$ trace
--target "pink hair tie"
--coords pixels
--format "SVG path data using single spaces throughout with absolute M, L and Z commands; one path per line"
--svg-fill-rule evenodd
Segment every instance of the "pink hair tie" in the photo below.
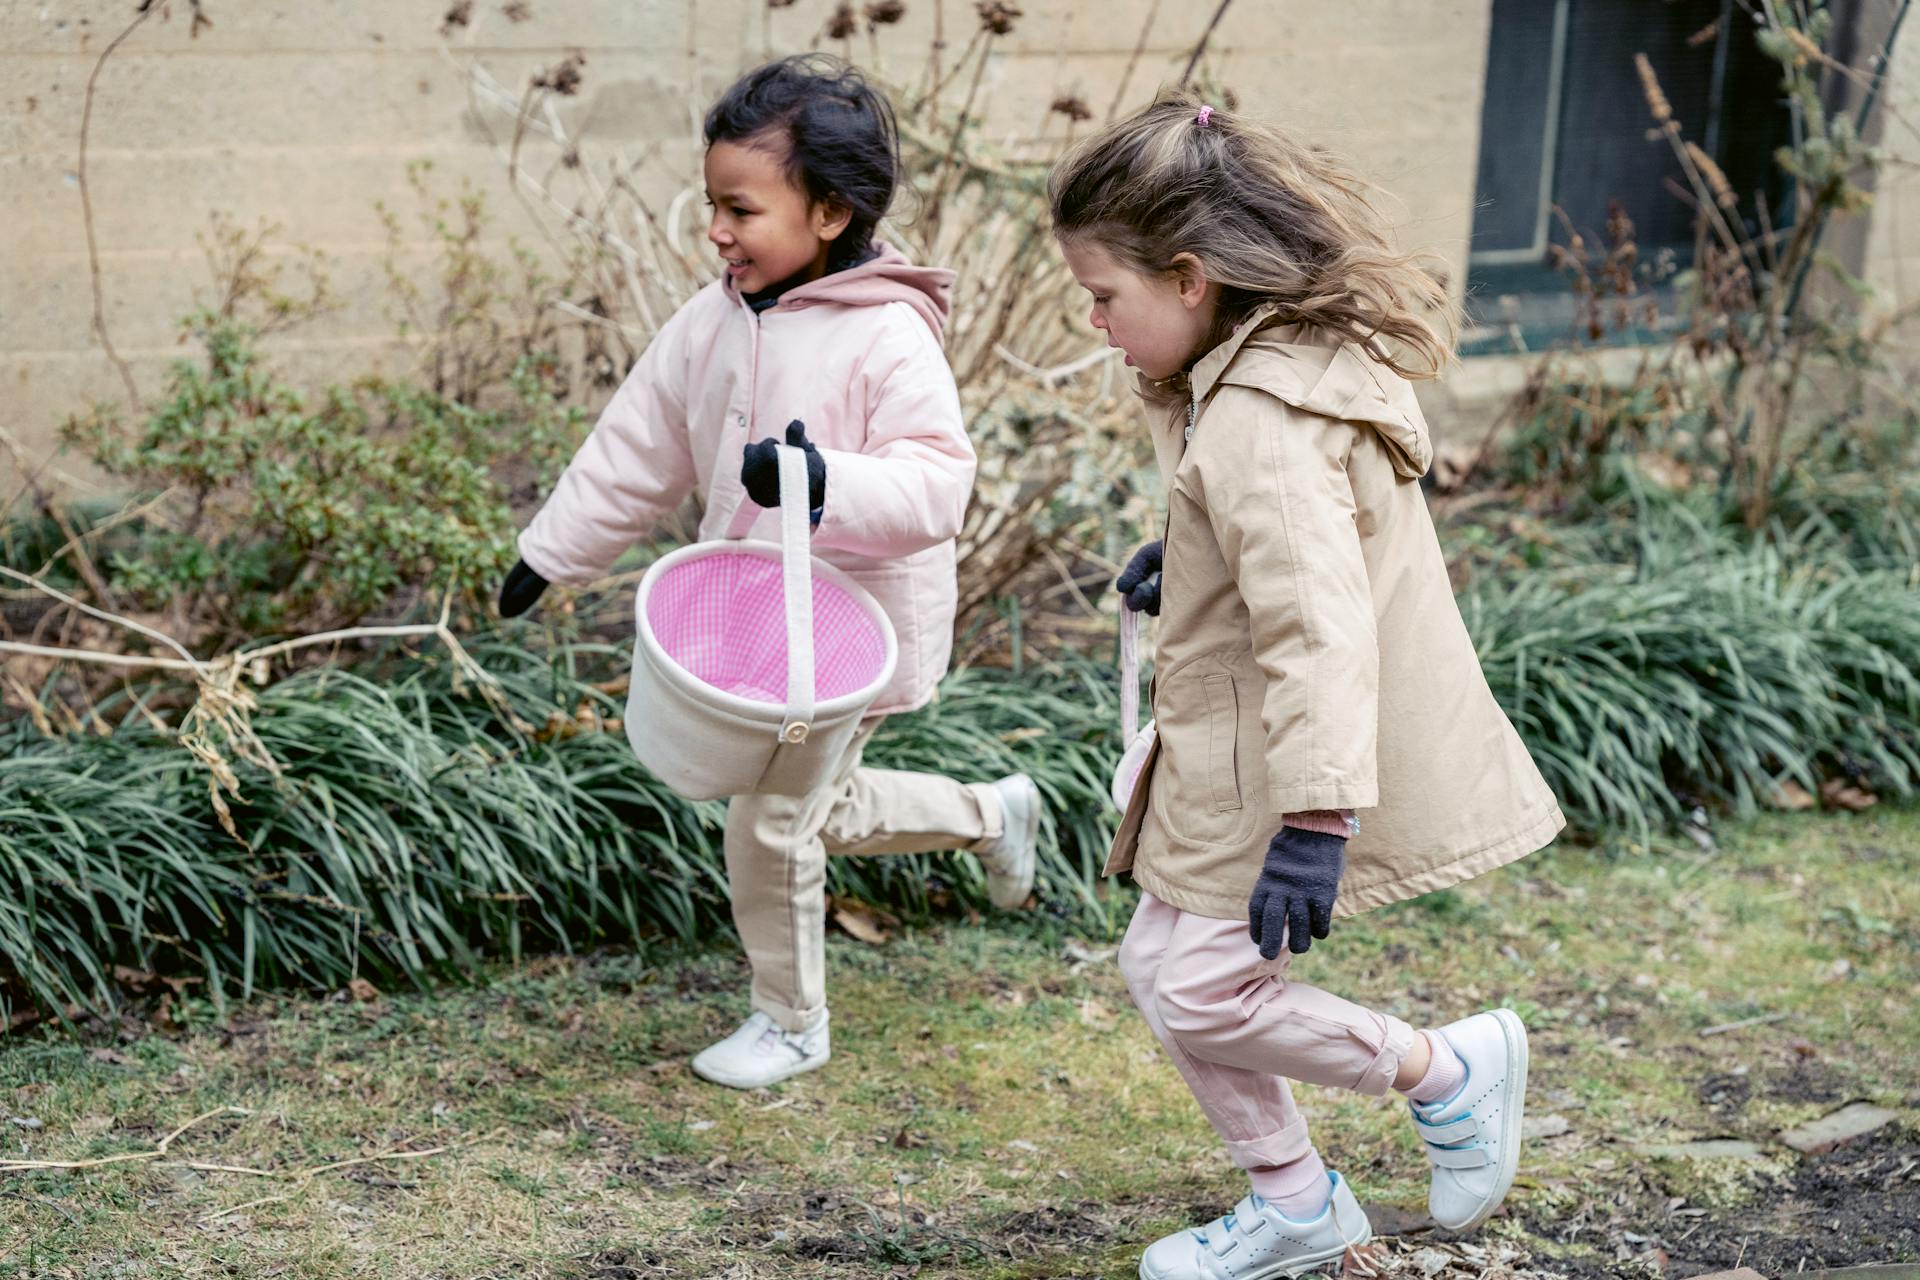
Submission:
M 1204 105 L 1200 110 L 1196 119 L 1196 123 L 1197 127 L 1204 128 L 1209 126 L 1213 112 L 1213 108 L 1209 105 Z

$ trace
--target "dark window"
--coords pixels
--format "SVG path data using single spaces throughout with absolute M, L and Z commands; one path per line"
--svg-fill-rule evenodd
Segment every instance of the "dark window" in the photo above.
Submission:
M 1714 157 L 1740 200 L 1739 214 L 1750 231 L 1757 226 L 1754 195 L 1763 191 L 1775 211 L 1786 189 L 1772 152 L 1790 138 L 1790 117 L 1779 86 L 1780 68 L 1756 48 L 1754 20 L 1736 0 L 1493 0 L 1470 272 L 1472 309 L 1482 324 L 1502 321 L 1495 310 L 1503 294 L 1521 297 L 1521 327 L 1560 337 L 1573 312 L 1563 279 L 1548 266 L 1548 244 L 1566 242 L 1566 230 L 1552 210 L 1558 206 L 1592 246 L 1604 246 L 1608 204 L 1617 200 L 1633 221 L 1643 262 L 1668 249 L 1684 267 L 1692 257 L 1693 211 L 1667 184 L 1685 180 L 1666 138 L 1648 136 L 1654 125 L 1635 63 L 1635 53 L 1645 53 L 1687 138 Z

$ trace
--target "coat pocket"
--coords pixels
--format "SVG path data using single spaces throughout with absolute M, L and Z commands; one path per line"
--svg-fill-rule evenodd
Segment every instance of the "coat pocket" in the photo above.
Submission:
M 1162 674 L 1154 701 L 1159 750 L 1146 797 L 1159 827 L 1186 843 L 1212 845 L 1232 844 L 1244 838 L 1259 806 L 1247 804 L 1247 796 L 1258 797 L 1257 774 L 1242 774 L 1258 761 L 1240 738 L 1245 727 L 1239 702 L 1248 679 L 1216 654 L 1207 654 Z
M 1242 805 L 1238 776 L 1236 754 L 1239 734 L 1237 700 L 1232 676 L 1226 674 L 1211 674 L 1203 681 L 1208 727 L 1208 777 L 1212 807 L 1215 812 L 1238 811 Z

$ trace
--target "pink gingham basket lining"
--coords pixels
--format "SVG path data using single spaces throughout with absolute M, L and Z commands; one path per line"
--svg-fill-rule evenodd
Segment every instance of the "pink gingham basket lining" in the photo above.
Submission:
M 777 706 L 785 705 L 789 664 L 781 562 L 758 555 L 716 550 L 668 568 L 652 585 L 647 601 L 648 624 L 663 652 L 690 674 L 726 694 Z M 824 701 L 866 690 L 885 670 L 888 644 L 880 625 L 857 599 L 837 584 L 816 576 L 812 583 L 816 699 Z

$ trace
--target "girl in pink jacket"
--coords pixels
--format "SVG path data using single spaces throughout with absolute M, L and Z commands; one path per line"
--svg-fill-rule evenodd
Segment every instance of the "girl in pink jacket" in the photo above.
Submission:
M 955 546 L 976 470 L 954 380 L 941 347 L 954 273 L 915 265 L 873 235 L 893 196 L 899 160 L 894 116 L 885 98 L 838 60 L 813 54 L 775 61 L 744 76 L 706 115 L 704 172 L 712 241 L 726 269 L 664 324 L 518 542 L 520 556 L 500 594 L 503 617 L 524 613 L 551 581 L 581 586 L 606 574 L 616 558 L 697 487 L 705 503 L 699 538 L 723 538 L 743 504 L 779 505 L 773 428 L 807 453 L 814 553 L 850 574 L 882 604 L 898 635 L 899 665 L 827 787 L 807 796 L 740 795 L 730 802 L 723 841 L 734 919 L 752 966 L 751 1015 L 738 1030 L 693 1058 L 698 1075 L 735 1088 L 761 1087 L 822 1065 L 830 1054 L 824 975 L 824 889 L 826 857 L 970 848 L 982 858 L 993 903 L 1007 910 L 1024 904 L 1032 886 L 1041 800 L 1025 774 L 986 784 L 859 767 L 863 748 L 884 715 L 924 706 L 947 670 L 956 605 Z M 777 514 L 763 509 L 748 535 L 777 540 Z

